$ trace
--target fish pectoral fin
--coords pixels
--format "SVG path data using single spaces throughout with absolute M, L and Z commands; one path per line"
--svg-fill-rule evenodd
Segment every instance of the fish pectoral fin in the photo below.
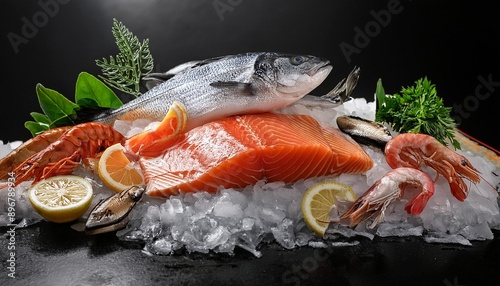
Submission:
M 185 131 L 187 125 L 188 115 L 186 108 L 182 103 L 175 101 L 170 107 L 165 117 L 155 129 L 142 132 L 128 139 L 125 145 L 134 153 L 139 153 L 140 149 L 152 145 L 158 141 L 162 141 L 175 136 Z
M 211 83 L 210 86 L 218 88 L 225 88 L 230 90 L 234 90 L 236 92 L 251 96 L 255 95 L 254 94 L 253 90 L 252 85 L 251 83 L 238 82 L 234 81 L 218 81 Z

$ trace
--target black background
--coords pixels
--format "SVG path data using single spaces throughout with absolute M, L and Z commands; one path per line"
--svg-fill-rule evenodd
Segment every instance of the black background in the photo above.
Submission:
M 248 1 L 243 0 L 181 1 L 110 1 L 45 0 L 41 1 L 3 1 L 0 15 L 1 59 L 4 74 L 0 77 L 2 102 L 0 117 L 0 139 L 5 141 L 25 140 L 31 136 L 22 124 L 31 118 L 29 112 L 40 111 L 35 92 L 35 84 L 40 83 L 63 94 L 70 99 L 74 100 L 74 86 L 78 75 L 82 70 L 98 76 L 101 72 L 94 61 L 118 53 L 111 31 L 113 17 L 122 22 L 140 39 L 149 38 L 151 51 L 155 61 L 155 71 L 165 71 L 181 62 L 249 51 L 271 51 L 310 54 L 327 58 L 333 63 L 334 69 L 330 75 L 312 94 L 321 95 L 328 91 L 356 65 L 361 67 L 361 77 L 354 95 L 372 100 L 377 79 L 382 78 L 387 93 L 396 93 L 404 86 L 412 85 L 419 77 L 427 76 L 437 87 L 438 92 L 452 112 L 462 130 L 497 149 L 500 148 L 499 130 L 500 50 L 498 5 L 493 2 L 441 1 L 337 1 Z M 481 78 L 493 83 L 485 87 Z

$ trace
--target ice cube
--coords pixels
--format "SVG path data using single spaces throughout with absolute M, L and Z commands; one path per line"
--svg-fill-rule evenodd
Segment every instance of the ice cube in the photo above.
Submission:
M 254 227 L 255 223 L 255 219 L 253 218 L 246 217 L 241 220 L 241 230 L 250 230 Z
M 236 236 L 235 245 L 253 254 L 257 257 L 261 257 L 262 253 L 261 252 L 257 250 L 258 245 L 262 242 L 263 236 L 258 234 L 258 233 L 247 231 L 242 231 L 244 232 L 239 232 L 235 233 Z
M 357 241 L 348 242 L 334 241 L 336 242 L 331 242 L 330 245 L 335 247 L 339 247 L 354 246 L 358 245 L 361 242 Z
M 184 206 L 182 201 L 180 197 L 174 197 L 170 199 L 170 202 L 173 208 L 173 211 L 178 214 L 182 214 L 184 211 Z
M 223 244 L 227 242 L 230 237 L 230 233 L 226 228 L 222 226 L 219 226 L 215 228 L 210 230 L 204 237 L 203 242 L 204 242 L 204 246 L 208 249 L 214 249 L 214 248 Z
M 145 245 L 145 250 L 153 254 L 160 255 L 167 255 L 171 254 L 176 250 L 180 249 L 180 246 L 178 242 L 172 241 L 170 238 L 166 237 L 162 237 L 164 238 L 160 238 L 156 239 L 149 243 Z
M 378 227 L 376 233 L 377 235 L 382 237 L 397 236 L 401 237 L 408 236 L 422 236 L 424 230 L 423 226 L 414 226 L 405 222 L 400 223 L 381 223 Z
M 244 208 L 248 202 L 248 198 L 240 191 L 233 189 L 225 189 L 220 192 L 221 201 L 222 200 L 228 201 L 236 205 L 240 205 L 242 207 L 240 208 Z
M 313 238 L 313 236 L 312 232 L 308 231 L 307 233 L 305 232 L 300 232 L 296 233 L 295 238 L 295 244 L 300 247 L 308 245 L 309 241 Z
M 205 246 L 203 242 L 198 239 L 194 234 L 188 231 L 184 232 L 180 240 L 184 245 L 187 251 L 190 252 L 195 252 L 208 253 L 210 249 Z
M 160 215 L 161 221 L 164 226 L 172 225 L 173 224 L 177 221 L 181 219 L 181 216 L 178 216 L 174 209 L 174 208 L 170 200 L 169 200 L 164 203 L 160 205 L 159 210 L 160 208 Z
M 0 158 L 3 158 L 13 150 L 20 146 L 23 142 L 18 140 L 19 141 L 8 142 L 4 144 L 2 140 L 0 140 Z
M 235 236 L 231 234 L 228 238 L 226 242 L 222 243 L 216 247 L 214 249 L 215 252 L 220 253 L 224 253 L 233 254 L 234 250 L 236 246 L 236 238 Z
M 214 215 L 221 217 L 230 218 L 234 219 L 235 220 L 240 220 L 243 216 L 243 212 L 240 205 L 232 203 L 233 202 L 224 201 L 220 201 L 215 204 L 213 211 Z
M 285 212 L 282 210 L 277 209 L 273 209 L 269 207 L 264 207 L 259 209 L 259 217 L 264 221 L 273 224 L 273 225 L 278 223 L 282 221 L 286 216 Z
M 271 228 L 272 233 L 276 241 L 282 246 L 287 249 L 291 249 L 294 248 L 295 244 L 294 224 L 293 220 L 286 218 L 285 218 L 275 227 Z
M 487 223 L 483 223 L 479 224 L 473 225 L 468 225 L 463 228 L 459 233 L 461 235 L 466 238 L 470 240 L 482 240 L 491 239 L 495 238 L 490 228 Z
M 462 236 L 463 235 L 453 234 L 434 233 L 430 233 L 424 236 L 424 240 L 429 243 L 446 243 L 459 244 L 463 245 L 470 246 L 472 245 L 470 241 Z
M 247 217 L 254 218 L 256 219 L 259 218 L 259 208 L 256 203 L 257 202 L 252 201 L 248 203 L 248 204 L 244 211 L 244 215 Z

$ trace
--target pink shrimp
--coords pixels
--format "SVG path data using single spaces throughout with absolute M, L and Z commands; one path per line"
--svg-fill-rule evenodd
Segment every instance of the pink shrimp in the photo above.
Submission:
M 464 177 L 477 184 L 480 180 L 480 172 L 472 166 L 470 162 L 463 156 L 448 148 L 433 137 L 425 134 L 405 133 L 396 136 L 388 142 L 385 148 L 386 160 L 389 165 L 393 168 L 402 167 L 410 167 L 420 169 L 424 165 L 431 167 L 437 171 L 437 177 L 440 174 L 445 177 L 449 184 L 452 194 L 460 201 L 464 201 L 468 195 L 468 188 L 461 177 Z
M 350 226 L 353 227 L 371 218 L 374 220 L 368 227 L 373 228 L 384 219 L 386 209 L 390 203 L 403 196 L 405 189 L 409 186 L 417 187 L 420 192 L 417 196 L 412 199 L 405 205 L 405 209 L 409 214 L 416 215 L 420 214 L 425 207 L 429 199 L 434 193 L 434 184 L 427 174 L 414 168 L 401 167 L 390 171 L 377 181 L 360 197 L 356 200 L 347 212 L 342 215 L 340 219 L 350 219 Z

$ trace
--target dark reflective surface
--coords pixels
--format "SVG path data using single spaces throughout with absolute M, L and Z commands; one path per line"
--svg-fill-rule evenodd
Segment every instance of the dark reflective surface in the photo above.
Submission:
M 118 240 L 114 234 L 90 236 L 74 231 L 66 224 L 61 225 L 43 222 L 30 227 L 16 230 L 16 279 L 11 279 L 5 276 L 8 240 L 3 238 L 0 243 L 3 266 L 1 279 L 3 285 L 24 285 L 35 282 L 39 285 L 153 285 L 157 283 L 164 285 L 199 285 L 205 283 L 212 285 L 483 285 L 498 285 L 500 261 L 500 240 L 497 232 L 495 240 L 474 242 L 472 246 L 465 246 L 423 243 L 421 238 L 376 238 L 372 241 L 360 238 L 357 246 L 333 247 L 325 249 L 301 248 L 294 250 L 285 250 L 274 244 L 264 244 L 261 249 L 263 256 L 258 258 L 238 248 L 234 256 L 216 254 L 196 254 L 182 253 L 171 256 L 149 256 L 142 252 L 142 245 Z

